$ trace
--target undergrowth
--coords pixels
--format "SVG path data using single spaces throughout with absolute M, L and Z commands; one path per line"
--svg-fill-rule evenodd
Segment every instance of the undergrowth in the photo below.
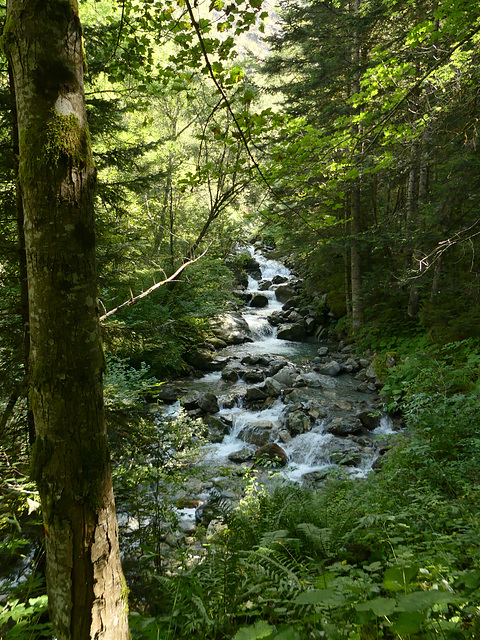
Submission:
M 365 480 L 333 479 L 320 492 L 284 483 L 269 491 L 252 482 L 240 507 L 223 515 L 227 527 L 208 548 L 205 558 L 172 578 L 151 576 L 151 607 L 147 615 L 132 615 L 133 639 L 180 638 L 252 640 L 300 640 L 311 638 L 362 640 L 405 638 L 458 640 L 480 638 L 480 476 L 480 415 L 478 409 L 479 346 L 471 340 L 413 352 L 378 352 L 379 364 L 390 354 L 389 366 L 384 368 L 385 398 L 391 411 L 402 411 L 407 428 L 384 458 L 380 472 Z

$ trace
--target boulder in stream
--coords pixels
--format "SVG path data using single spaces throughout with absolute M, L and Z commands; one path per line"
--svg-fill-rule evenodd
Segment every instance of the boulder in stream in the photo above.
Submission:
M 241 344 L 248 341 L 251 341 L 250 330 L 248 324 L 241 314 L 236 312 L 228 312 L 216 317 L 211 323 L 211 330 L 214 335 L 228 344 Z
M 362 423 L 359 418 L 351 417 L 335 417 L 325 428 L 327 432 L 338 437 L 345 437 L 361 433 L 363 429 Z
M 273 439 L 273 437 L 276 433 L 275 425 L 271 421 L 265 420 L 258 420 L 244 427 L 240 432 L 238 437 L 245 442 L 261 447 L 262 446 Z
M 332 377 L 336 376 L 342 372 L 343 368 L 341 364 L 334 360 L 333 360 L 317 368 L 318 372 L 324 375 L 330 376 Z
M 254 294 L 250 302 L 250 307 L 258 308 L 262 308 L 267 306 L 269 301 L 267 296 L 260 293 L 255 293 L 257 294 Z
M 275 291 L 275 296 L 280 302 L 285 303 L 296 295 L 295 289 L 289 284 L 282 284 L 277 287 Z
M 255 460 L 262 466 L 286 466 L 288 459 L 288 457 L 285 451 L 277 444 L 272 442 L 264 445 L 257 450 L 254 455 Z
M 299 323 L 287 324 L 283 324 L 278 327 L 277 334 L 277 338 L 285 340 L 294 341 L 302 341 L 306 336 L 306 331 L 303 323 L 297 322 Z

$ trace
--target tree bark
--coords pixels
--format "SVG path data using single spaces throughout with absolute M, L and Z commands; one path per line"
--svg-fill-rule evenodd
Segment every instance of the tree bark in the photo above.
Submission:
M 58 640 L 123 640 L 129 637 L 125 584 L 121 568 L 111 475 L 103 410 L 102 383 L 103 360 L 98 324 L 93 206 L 95 171 L 92 160 L 85 111 L 81 30 L 76 0 L 9 0 L 2 44 L 12 67 L 16 97 L 19 140 L 19 180 L 22 191 L 28 286 L 30 337 L 30 400 L 35 420 L 36 440 L 32 453 L 32 469 L 41 497 L 46 538 L 48 591 L 50 614 Z
M 351 257 L 351 294 L 352 316 L 352 328 L 354 333 L 360 328 L 363 323 L 362 271 L 360 247 L 358 237 L 361 231 L 361 177 L 357 177 L 352 187 L 351 200 L 351 227 L 352 239 L 350 255 Z M 353 91 L 354 94 L 360 92 L 360 42 L 358 24 L 360 13 L 361 0 L 354 0 L 353 5 L 353 13 L 355 20 L 353 39 L 352 60 L 354 70 Z M 353 134 L 358 136 L 360 141 L 362 132 L 360 124 L 353 127 Z M 357 142 L 357 151 L 356 156 L 358 160 L 361 157 L 362 151 L 360 142 Z

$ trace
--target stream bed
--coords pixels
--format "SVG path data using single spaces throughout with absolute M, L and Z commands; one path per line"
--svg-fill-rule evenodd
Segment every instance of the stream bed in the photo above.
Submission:
M 210 370 L 200 377 L 182 381 L 182 394 L 179 400 L 163 409 L 159 421 L 185 408 L 191 417 L 201 417 L 211 429 L 197 466 L 204 479 L 203 484 L 187 487 L 181 495 L 199 502 L 200 506 L 208 500 L 211 490 L 238 501 L 235 480 L 254 467 L 265 481 L 274 470 L 275 478 L 320 487 L 331 472 L 362 478 L 368 474 L 386 448 L 395 428 L 392 420 L 381 412 L 381 402 L 378 395 L 379 382 L 368 358 L 355 358 L 351 347 L 335 340 L 315 319 L 315 312 L 284 301 L 286 290 L 295 288 L 295 277 L 286 266 L 251 248 L 250 253 L 257 267 L 250 276 L 243 294 L 250 302 L 242 311 L 238 322 L 243 323 L 244 338 L 217 350 Z M 180 526 L 186 532 L 194 529 L 195 507 L 179 510 Z M 303 335 L 303 340 L 291 340 L 297 330 Z M 289 335 L 291 339 L 282 339 L 278 334 Z

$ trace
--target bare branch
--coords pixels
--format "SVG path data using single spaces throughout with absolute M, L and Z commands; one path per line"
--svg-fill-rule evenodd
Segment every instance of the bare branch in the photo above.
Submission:
M 130 292 L 131 298 L 103 315 L 99 319 L 100 323 L 120 310 L 128 306 L 135 304 L 140 300 L 151 294 L 154 291 L 166 284 L 175 280 L 184 270 L 184 269 L 200 260 L 208 251 L 212 244 L 211 242 L 205 251 L 196 258 L 188 260 L 189 261 L 183 263 L 172 275 L 151 287 L 137 296 L 133 296 L 132 292 Z

